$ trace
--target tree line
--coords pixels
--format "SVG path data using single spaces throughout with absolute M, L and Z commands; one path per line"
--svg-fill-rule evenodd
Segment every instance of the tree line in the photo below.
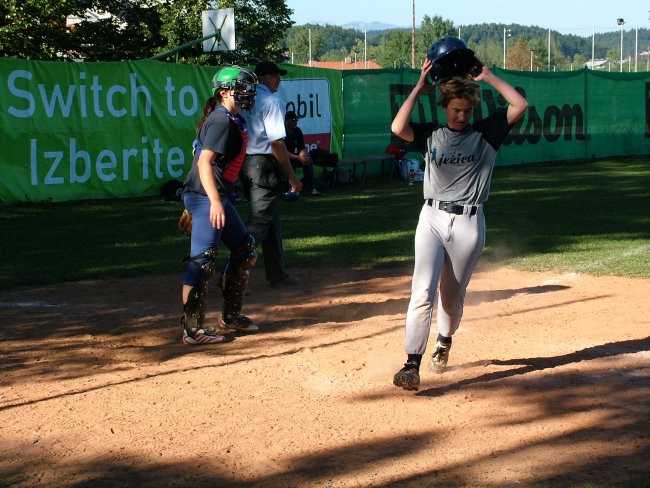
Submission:
M 586 37 L 567 35 L 540 27 L 515 24 L 500 24 L 490 23 L 456 26 L 453 21 L 439 16 L 430 17 L 425 15 L 415 34 L 416 64 L 420 65 L 432 43 L 445 35 L 460 36 L 486 65 L 503 67 L 504 41 L 506 46 L 505 67 L 512 70 L 555 71 L 579 69 L 592 59 L 592 48 L 594 59 L 609 60 L 617 71 L 621 56 L 620 41 L 620 32 L 597 33 Z M 336 61 L 348 57 L 367 58 L 375 61 L 382 67 L 410 67 L 412 60 L 412 29 L 394 29 L 382 31 L 364 32 L 335 26 L 308 24 L 289 28 L 285 41 L 295 63 L 306 64 L 310 54 L 312 61 Z M 638 29 L 638 41 L 634 30 L 623 31 L 623 60 L 632 58 L 630 70 L 634 70 L 634 54 L 645 52 L 643 59 L 639 58 L 639 70 L 646 71 L 650 47 L 650 29 Z M 307 51 L 309 45 L 306 41 L 308 34 L 311 38 L 311 53 Z M 630 67 L 624 62 L 624 70 Z
M 169 54 L 165 59 L 173 62 L 213 65 L 229 63 L 247 65 L 265 59 L 303 64 L 313 61 L 340 61 L 346 58 L 373 60 L 383 67 L 410 67 L 412 60 L 412 32 L 409 28 L 367 32 L 330 25 L 307 24 L 295 26 L 290 19 L 292 12 L 283 0 L 215 0 L 206 4 L 205 0 L 68 0 L 64 2 L 45 0 L 0 0 L 0 56 L 32 59 L 70 61 L 110 61 L 144 59 Z M 592 36 L 565 35 L 539 27 L 495 23 L 458 26 L 450 19 L 425 15 L 415 33 L 416 65 L 420 65 L 432 43 L 446 35 L 460 36 L 486 65 L 504 66 L 504 41 L 506 69 L 543 71 L 579 69 L 592 58 L 592 48 L 596 59 L 607 59 L 616 71 L 621 56 L 619 31 L 595 34 L 592 43 Z M 207 8 L 235 8 L 236 49 L 228 52 L 203 53 L 201 44 L 190 45 L 178 53 L 173 50 L 202 37 L 201 11 Z M 633 59 L 623 69 L 634 70 L 634 53 L 650 51 L 650 30 L 640 29 L 623 31 L 623 60 Z M 650 60 L 647 54 L 639 61 L 641 70 L 646 70 Z M 92 18 L 89 12 L 102 14 Z M 69 20 L 76 17 L 78 21 L 73 24 Z

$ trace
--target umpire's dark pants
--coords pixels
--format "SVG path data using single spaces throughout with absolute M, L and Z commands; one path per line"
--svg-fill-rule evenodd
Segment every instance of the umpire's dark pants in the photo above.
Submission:
M 282 169 L 271 155 L 247 155 L 240 172 L 240 179 L 245 194 L 249 202 L 249 213 L 246 223 L 247 230 L 255 239 L 257 246 L 261 245 L 265 270 L 266 280 L 272 283 L 279 283 L 287 277 L 284 260 L 281 225 L 278 210 L 278 197 L 283 189 Z

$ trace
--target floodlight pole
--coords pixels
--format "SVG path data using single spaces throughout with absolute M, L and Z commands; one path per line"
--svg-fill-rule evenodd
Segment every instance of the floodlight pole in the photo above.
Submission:
M 550 72 L 551 51 L 551 30 L 549 27 L 548 32 L 548 38 L 547 57 L 547 71 Z
M 533 57 L 534 53 L 536 50 L 535 46 L 532 46 L 530 52 L 530 70 L 532 73 L 533 69 Z
M 503 67 L 505 70 L 506 66 L 506 33 L 509 37 L 512 29 L 508 29 L 504 27 L 503 30 Z
M 593 25 L 592 28 L 592 42 L 591 59 L 592 63 L 591 65 L 591 69 L 594 69 L 595 61 L 595 25 Z
M 624 71 L 623 70 L 623 26 L 625 22 L 623 18 L 619 18 L 618 17 L 617 22 L 620 27 L 620 72 Z
M 638 27 L 636 27 L 635 47 L 635 72 L 637 72 L 638 66 Z

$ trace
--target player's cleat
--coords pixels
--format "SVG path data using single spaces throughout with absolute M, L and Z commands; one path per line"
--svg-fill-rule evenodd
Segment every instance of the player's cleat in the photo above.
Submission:
M 213 344 L 229 342 L 233 340 L 233 338 L 225 335 L 222 330 L 209 327 L 207 328 L 199 329 L 192 337 L 188 335 L 186 329 L 183 330 L 183 342 L 190 345 Z
M 413 361 L 408 361 L 401 370 L 394 375 L 393 384 L 406 390 L 417 391 L 419 387 L 420 383 L 419 368 L 417 362 Z
M 444 344 L 438 341 L 437 341 L 435 345 L 434 351 L 430 361 L 430 370 L 435 373 L 443 373 L 446 367 L 448 361 L 451 344 Z
M 229 331 L 233 331 L 243 333 L 256 333 L 259 331 L 259 327 L 253 323 L 253 320 L 248 317 L 244 315 L 239 315 L 233 322 L 227 323 L 220 317 L 219 322 L 220 327 Z

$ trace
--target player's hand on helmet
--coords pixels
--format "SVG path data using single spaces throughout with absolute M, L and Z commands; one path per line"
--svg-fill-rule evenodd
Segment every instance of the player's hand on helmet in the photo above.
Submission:
M 427 57 L 424 62 L 422 68 L 420 76 L 416 86 L 420 92 L 425 92 L 430 90 L 434 88 L 436 83 L 435 82 L 431 83 L 429 75 L 433 67 L 431 60 Z
M 472 74 L 470 74 L 470 78 L 474 81 L 483 81 L 485 78 L 490 72 L 489 68 L 481 63 L 477 59 L 478 63 L 480 63 L 480 73 L 476 76 L 472 76 Z

